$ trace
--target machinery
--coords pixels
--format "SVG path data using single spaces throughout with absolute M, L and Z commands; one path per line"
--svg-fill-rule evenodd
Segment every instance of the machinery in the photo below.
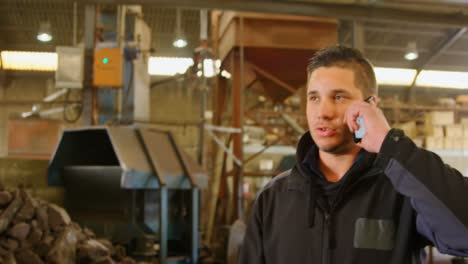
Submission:
M 206 176 L 195 162 L 179 148 L 169 132 L 135 127 L 108 127 L 108 126 L 64 130 L 49 165 L 48 178 L 49 185 L 65 187 L 65 206 L 73 220 L 84 226 L 90 227 L 100 236 L 106 236 L 116 243 L 125 245 L 132 256 L 143 258 L 158 257 L 160 263 L 197 263 L 198 254 L 199 182 L 204 182 Z

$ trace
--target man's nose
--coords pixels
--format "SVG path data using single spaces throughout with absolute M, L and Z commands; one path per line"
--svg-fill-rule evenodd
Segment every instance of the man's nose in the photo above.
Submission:
M 329 100 L 321 100 L 318 107 L 318 118 L 321 119 L 331 119 L 335 113 L 334 104 Z

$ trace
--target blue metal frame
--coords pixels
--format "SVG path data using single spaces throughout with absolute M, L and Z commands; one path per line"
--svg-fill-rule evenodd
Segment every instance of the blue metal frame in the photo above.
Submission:
M 160 202 L 161 202 L 160 206 L 161 210 L 160 217 L 160 244 L 159 259 L 159 263 L 163 264 L 167 264 L 168 246 L 168 198 L 167 187 L 165 186 L 161 186 L 160 193 Z
M 193 187 L 192 190 L 192 232 L 191 259 L 193 264 L 196 264 L 198 261 L 198 252 L 199 244 L 198 246 L 199 236 L 198 230 L 199 214 L 199 190 L 197 187 Z

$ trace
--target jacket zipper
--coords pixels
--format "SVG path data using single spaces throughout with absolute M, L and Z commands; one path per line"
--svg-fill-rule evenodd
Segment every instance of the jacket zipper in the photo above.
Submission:
M 331 230 L 331 216 L 334 209 L 338 204 L 341 200 L 345 193 L 341 193 L 336 199 L 331 207 L 327 210 L 322 209 L 324 212 L 324 220 L 322 236 L 322 259 L 321 263 L 324 264 L 330 264 L 330 259 L 331 239 L 331 235 L 333 235 L 334 234 L 330 234 Z M 366 177 L 371 177 L 380 173 L 374 173 L 365 177 L 368 178 Z M 359 179 L 362 180 L 364 179 Z
M 330 228 L 329 229 L 330 221 L 330 216 L 329 212 L 325 212 L 324 215 L 324 220 L 322 236 L 322 264 L 329 264 L 329 260 L 330 254 L 329 250 L 330 240 L 330 236 L 329 232 Z

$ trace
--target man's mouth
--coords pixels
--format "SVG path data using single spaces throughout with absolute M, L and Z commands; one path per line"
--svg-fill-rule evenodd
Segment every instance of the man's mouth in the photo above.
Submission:
M 320 136 L 331 136 L 335 135 L 336 132 L 335 129 L 328 127 L 317 127 L 317 131 Z

